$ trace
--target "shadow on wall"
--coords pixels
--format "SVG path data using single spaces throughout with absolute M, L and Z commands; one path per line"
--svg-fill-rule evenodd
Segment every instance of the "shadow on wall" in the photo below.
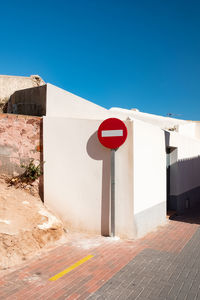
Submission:
M 176 191 L 176 193 L 171 192 L 169 198 L 170 196 L 169 203 L 169 208 L 176 210 L 178 214 L 182 214 L 186 212 L 190 209 L 197 207 L 199 208 L 200 200 L 200 156 L 179 160 L 170 166 L 173 172 L 170 176 L 172 176 L 171 181 L 173 183 L 174 187 L 173 187 Z M 198 208 L 198 212 L 200 216 L 200 211 Z
M 166 148 L 169 147 L 170 135 L 170 133 L 166 131 L 164 131 L 165 137 L 165 146 Z
M 101 204 L 101 234 L 104 236 L 109 236 L 109 225 L 110 205 L 109 206 L 110 198 L 110 150 L 105 148 L 99 143 L 97 135 L 97 131 L 93 134 L 92 134 L 88 141 L 87 146 L 87 152 L 90 157 L 95 160 L 102 160 L 102 183 Z
M 16 91 L 11 95 L 9 100 L 5 106 L 3 111 L 12 114 L 30 115 L 33 116 L 41 116 L 46 115 L 46 94 L 47 86 L 45 85 L 41 85 L 43 86 L 34 87 L 20 90 Z

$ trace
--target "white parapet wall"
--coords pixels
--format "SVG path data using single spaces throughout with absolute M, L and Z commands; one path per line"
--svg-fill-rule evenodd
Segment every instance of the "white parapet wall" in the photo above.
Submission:
M 196 126 L 195 122 L 189 122 L 186 124 L 180 124 L 178 127 L 178 133 L 185 136 L 193 138 L 198 138 L 197 134 L 196 133 Z
M 134 159 L 133 168 L 134 214 L 135 227 L 136 231 L 136 236 L 139 237 L 156 228 L 157 226 L 165 224 L 166 220 L 166 153 L 165 136 L 164 131 L 157 127 L 138 120 L 134 120 L 133 141 L 133 155 Z
M 116 114 L 117 115 L 127 117 L 133 118 L 137 120 L 144 121 L 142 122 L 148 123 L 166 130 L 170 129 L 175 130 L 180 125 L 184 125 L 189 124 L 189 122 L 184 120 L 167 117 L 151 114 L 138 111 L 119 108 L 114 108 L 114 107 L 110 109 L 111 112 Z
M 47 83 L 46 116 L 74 118 L 95 119 L 100 119 L 108 117 L 114 116 L 115 114 L 100 106 L 92 102 L 71 93 L 51 84 Z

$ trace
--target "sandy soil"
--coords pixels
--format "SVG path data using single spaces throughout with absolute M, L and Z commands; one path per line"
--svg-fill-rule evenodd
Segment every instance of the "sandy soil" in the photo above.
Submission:
M 5 179 L 1 177 L 0 180 L 0 270 L 20 264 L 23 261 L 32 256 L 46 246 L 49 245 L 62 238 L 64 234 L 62 221 L 57 217 L 46 207 L 44 205 L 38 196 L 34 196 L 22 189 L 17 189 L 13 186 L 9 187 L 5 182 Z

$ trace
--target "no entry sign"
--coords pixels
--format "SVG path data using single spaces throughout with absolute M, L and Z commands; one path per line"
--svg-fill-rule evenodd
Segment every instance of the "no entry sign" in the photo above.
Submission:
M 101 144 L 106 147 L 110 149 L 111 149 L 111 174 L 110 172 L 111 178 L 110 182 L 111 186 L 111 197 L 110 202 L 111 204 L 110 209 L 111 207 L 110 216 L 110 236 L 114 237 L 115 235 L 115 155 L 116 149 L 120 147 L 125 141 L 127 137 L 127 129 L 125 124 L 120 119 L 114 118 L 108 118 L 102 122 L 98 129 L 98 138 Z
M 127 137 L 127 129 L 125 124 L 120 119 L 114 118 L 109 118 L 105 120 L 104 120 L 99 127 L 98 132 L 98 138 L 101 144 L 106 147 L 110 149 L 116 149 L 120 147 L 125 141 Z

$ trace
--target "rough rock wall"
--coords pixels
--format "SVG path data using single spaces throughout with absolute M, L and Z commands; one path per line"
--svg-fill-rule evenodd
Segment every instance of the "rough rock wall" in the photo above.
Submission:
M 19 174 L 23 172 L 23 169 L 19 166 L 23 163 L 27 164 L 32 159 L 34 159 L 36 163 L 42 161 L 43 157 L 42 146 L 42 118 L 38 117 L 24 116 L 18 115 L 0 114 L 0 174 L 15 175 Z
M 31 75 L 30 77 L 16 76 L 0 75 L 0 111 L 3 111 L 3 108 L 5 104 L 9 99 L 10 97 L 15 91 L 28 88 L 40 86 L 45 84 L 45 82 L 37 75 Z

